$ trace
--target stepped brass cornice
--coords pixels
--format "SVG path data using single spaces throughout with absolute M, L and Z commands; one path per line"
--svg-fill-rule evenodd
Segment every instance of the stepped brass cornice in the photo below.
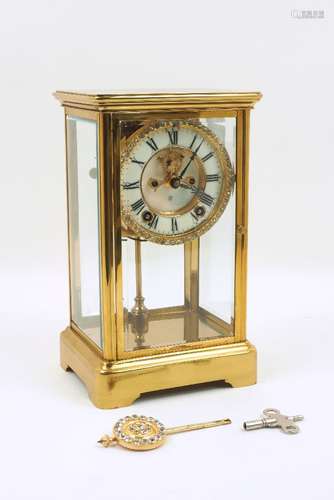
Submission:
M 124 92 L 112 91 L 108 92 L 90 91 L 75 92 L 69 91 L 57 91 L 53 94 L 60 102 L 64 106 L 88 109 L 99 111 L 133 111 L 161 109 L 186 108 L 200 109 L 209 107 L 236 109 L 252 108 L 255 103 L 261 99 L 262 95 L 260 92 L 221 92 L 215 91 L 211 92 L 207 91 L 147 92 Z

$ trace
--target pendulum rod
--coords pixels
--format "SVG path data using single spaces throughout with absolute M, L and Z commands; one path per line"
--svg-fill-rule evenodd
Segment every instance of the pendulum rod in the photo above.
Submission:
M 136 287 L 136 292 L 135 303 L 131 311 L 131 323 L 132 331 L 135 335 L 135 341 L 138 348 L 144 347 L 144 335 L 148 330 L 148 310 L 144 304 L 145 298 L 143 297 L 142 284 L 142 269 L 141 246 L 141 242 L 138 238 L 135 241 L 135 265 Z
M 135 262 L 136 284 L 136 301 L 144 301 L 144 299 L 142 295 L 142 275 L 141 254 L 141 243 L 139 239 L 135 239 Z
M 195 424 L 191 424 L 180 426 L 165 429 L 165 435 L 167 435 L 186 432 L 190 431 L 197 430 L 205 429 L 214 427 L 219 426 L 231 424 L 231 420 L 228 418 L 224 418 L 226 419 L 223 419 L 207 422 Z

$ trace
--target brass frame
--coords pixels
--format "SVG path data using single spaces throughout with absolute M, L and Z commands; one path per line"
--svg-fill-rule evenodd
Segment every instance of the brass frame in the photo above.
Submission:
M 56 96 L 65 108 L 65 114 L 97 121 L 99 138 L 99 224 L 101 267 L 100 275 L 101 289 L 101 318 L 103 341 L 102 350 L 71 321 L 70 326 L 61 334 L 61 364 L 64 369 L 73 369 L 86 384 L 92 401 L 100 408 L 111 408 L 131 404 L 141 393 L 171 387 L 195 384 L 222 379 L 234 386 L 248 385 L 256 382 L 256 350 L 246 339 L 247 222 L 249 139 L 249 122 L 250 110 L 261 97 L 261 93 L 213 93 L 105 94 L 57 92 Z M 235 290 L 234 336 L 154 349 L 124 352 L 122 286 L 120 180 L 119 119 L 151 119 L 154 112 L 154 119 L 220 117 L 235 116 L 237 129 L 236 172 Z M 197 299 L 196 282 L 198 278 L 198 244 L 196 239 L 185 244 L 185 298 L 186 311 L 191 310 Z M 201 308 L 200 313 L 205 320 L 214 324 L 222 320 Z M 155 310 L 150 314 L 157 315 L 169 312 Z M 226 322 L 225 326 L 227 333 L 230 326 Z M 68 263 L 71 267 L 71 255 Z

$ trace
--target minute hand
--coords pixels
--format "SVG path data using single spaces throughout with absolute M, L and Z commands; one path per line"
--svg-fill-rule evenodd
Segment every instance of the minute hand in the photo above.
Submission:
M 190 190 L 193 194 L 197 196 L 200 201 L 209 207 L 211 207 L 214 201 L 214 198 L 210 195 L 198 187 L 189 184 L 183 180 L 182 181 L 181 186 L 185 188 Z
M 204 138 L 199 145 L 195 150 L 191 156 L 187 164 L 180 174 L 179 178 L 182 179 L 191 163 L 199 150 L 204 140 Z

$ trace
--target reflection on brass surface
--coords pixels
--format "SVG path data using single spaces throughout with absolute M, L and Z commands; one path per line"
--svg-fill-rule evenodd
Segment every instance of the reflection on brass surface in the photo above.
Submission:
M 186 351 L 180 351 L 148 357 L 142 357 L 129 360 L 111 361 L 104 360 L 99 350 L 95 348 L 88 342 L 84 335 L 67 328 L 61 335 L 61 367 L 66 370 L 72 369 L 81 379 L 85 384 L 92 402 L 99 408 L 114 408 L 131 405 L 142 393 L 165 389 L 203 383 L 213 381 L 223 380 L 235 387 L 240 387 L 256 383 L 256 349 L 248 342 L 236 343 L 211 347 L 203 347 Z
M 237 140 L 236 161 L 237 159 L 236 172 L 236 222 L 235 275 L 234 298 L 235 338 L 238 342 L 246 339 L 246 314 L 247 292 L 247 267 L 248 237 L 247 233 L 248 223 L 248 186 L 249 182 L 248 178 L 249 174 L 249 132 L 250 110 L 238 111 L 237 118 L 237 129 L 236 134 Z M 239 226 L 243 231 L 238 230 Z

